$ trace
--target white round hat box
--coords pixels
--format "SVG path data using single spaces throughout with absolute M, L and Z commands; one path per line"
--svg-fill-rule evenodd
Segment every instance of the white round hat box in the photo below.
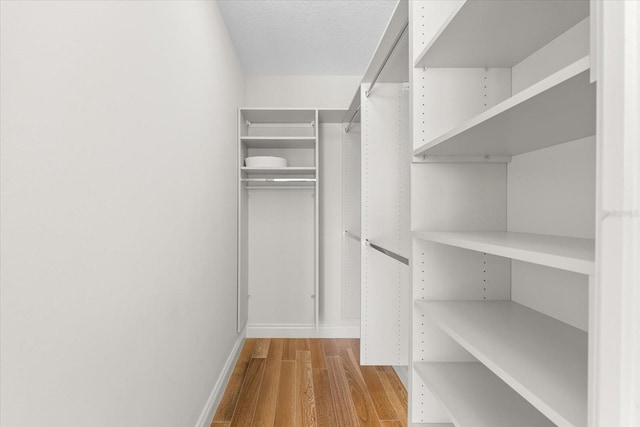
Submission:
M 245 159 L 245 164 L 247 167 L 260 168 L 278 168 L 287 167 L 287 159 L 281 157 L 269 156 L 252 156 Z

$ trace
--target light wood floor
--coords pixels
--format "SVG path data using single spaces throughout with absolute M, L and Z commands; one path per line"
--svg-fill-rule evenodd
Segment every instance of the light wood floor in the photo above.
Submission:
M 247 339 L 245 343 L 213 420 L 211 427 L 234 426 L 267 426 L 286 427 L 319 426 L 323 427 L 362 426 L 394 427 L 407 425 L 407 392 L 391 367 L 359 366 L 359 339 Z

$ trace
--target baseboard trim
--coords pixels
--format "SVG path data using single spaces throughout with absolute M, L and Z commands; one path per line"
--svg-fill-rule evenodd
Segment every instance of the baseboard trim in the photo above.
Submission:
M 261 324 L 259 325 L 247 325 L 246 330 L 247 338 L 360 338 L 360 326 L 320 326 L 317 331 L 314 325 L 266 324 Z
M 213 388 L 208 398 L 197 422 L 195 427 L 210 427 L 212 419 L 219 404 L 227 384 L 238 358 L 247 333 L 244 329 L 239 335 Z

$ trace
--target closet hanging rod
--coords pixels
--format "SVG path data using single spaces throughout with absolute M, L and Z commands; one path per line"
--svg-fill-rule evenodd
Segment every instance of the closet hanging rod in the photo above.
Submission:
M 248 185 L 247 190 L 315 190 L 315 186 L 310 186 L 306 185 L 304 186 L 249 186 Z
M 406 258 L 393 252 L 383 248 L 370 242 L 367 238 L 365 241 L 366 246 L 370 247 L 396 260 L 406 265 L 409 265 L 409 262 L 408 258 Z
M 380 75 L 385 67 L 393 52 L 399 43 L 401 39 L 405 33 L 408 27 L 408 21 L 404 26 L 400 33 L 395 40 L 391 48 L 385 57 L 382 64 L 378 70 L 370 85 L 368 90 L 365 91 L 365 96 L 368 98 L 370 94 Z
M 350 231 L 345 230 L 344 232 L 345 236 L 346 236 L 355 240 L 359 242 L 361 242 L 361 238 L 358 236 L 354 234 L 349 232 Z
M 354 120 L 360 111 L 361 107 L 360 104 L 356 109 L 350 120 L 345 128 L 345 133 L 348 133 L 350 130 L 352 126 Z
M 259 122 L 254 123 L 246 119 L 245 124 L 248 127 L 273 128 L 290 128 L 311 127 L 315 127 L 315 121 L 294 123 L 296 122 L 286 123 L 281 123 Z
M 316 182 L 316 178 L 243 178 L 241 182 Z

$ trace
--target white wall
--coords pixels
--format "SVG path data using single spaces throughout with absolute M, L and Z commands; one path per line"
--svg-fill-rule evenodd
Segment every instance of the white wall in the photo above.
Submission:
M 1 2 L 1 264 L 1 384 L 0 423 L 4 426 L 187 426 L 195 423 L 236 340 L 236 149 L 235 142 L 236 110 L 243 98 L 244 77 L 215 2 Z
M 360 83 L 362 76 L 333 76 L 329 75 L 321 76 L 266 75 L 247 75 L 245 81 L 246 86 L 245 107 L 266 107 L 275 108 L 284 107 L 307 108 L 348 108 Z

